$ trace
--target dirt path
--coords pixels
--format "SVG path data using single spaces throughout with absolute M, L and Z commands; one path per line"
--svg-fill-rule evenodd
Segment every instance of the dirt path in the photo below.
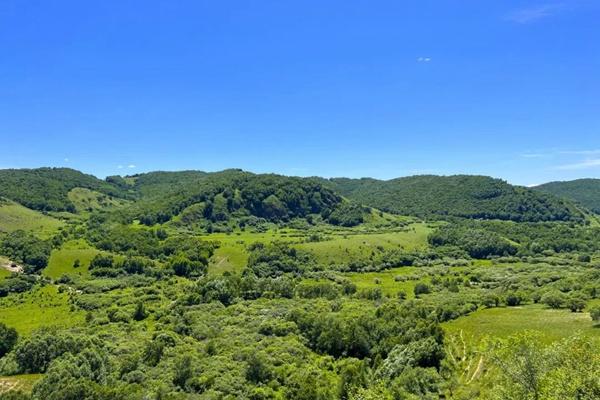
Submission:
M 4 258 L 0 258 L 0 268 L 8 270 L 9 272 L 16 273 L 23 273 L 23 267 L 9 260 Z

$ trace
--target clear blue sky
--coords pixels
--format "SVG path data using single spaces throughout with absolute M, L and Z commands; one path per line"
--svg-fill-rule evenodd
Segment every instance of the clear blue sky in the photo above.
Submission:
M 600 176 L 600 1 L 431 1 L 324 0 L 156 1 L 92 1 L 4 0 L 0 2 L 0 167 L 70 166 L 100 176 L 158 170 L 200 169 L 209 171 L 236 167 L 258 172 L 276 172 L 284 174 L 389 178 L 420 173 L 467 173 L 493 175 L 523 185 L 558 179 Z

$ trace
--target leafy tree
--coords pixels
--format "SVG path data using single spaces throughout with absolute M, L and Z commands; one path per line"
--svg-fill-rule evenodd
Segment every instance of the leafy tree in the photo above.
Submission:
M 15 329 L 7 326 L 3 323 L 0 323 L 0 358 L 11 351 L 17 342 L 18 338 L 18 334 Z

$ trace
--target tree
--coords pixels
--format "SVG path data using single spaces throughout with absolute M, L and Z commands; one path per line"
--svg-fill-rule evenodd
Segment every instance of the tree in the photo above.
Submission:
M 422 294 L 427 294 L 431 292 L 431 290 L 430 286 L 424 283 L 419 282 L 419 283 L 416 284 L 414 288 L 414 293 L 417 297 Z
M 140 301 L 140 302 L 137 303 L 136 308 L 133 315 L 133 319 L 137 321 L 141 321 L 147 317 L 147 313 L 145 309 L 144 303 Z
M 190 355 L 186 355 L 176 361 L 174 367 L 174 373 L 173 384 L 181 388 L 181 389 L 185 389 L 186 383 L 193 375 L 192 363 L 192 359 Z
M 541 299 L 541 302 L 545 304 L 551 308 L 557 309 L 562 307 L 565 301 L 565 299 L 563 294 L 557 291 L 552 291 L 554 292 L 549 292 L 543 295 Z
M 0 323 L 0 358 L 11 351 L 17 342 L 18 338 L 18 334 L 15 329 L 7 326 L 3 323 Z
M 518 294 L 513 292 L 514 293 L 509 293 L 506 297 L 506 302 L 507 306 L 511 306 L 512 307 L 520 305 L 523 299 L 521 298 L 523 297 Z
M 600 323 L 600 306 L 595 306 L 590 309 L 590 315 L 592 319 L 595 323 Z
M 585 308 L 586 304 L 585 300 L 581 297 L 576 295 L 569 298 L 566 303 L 567 307 L 573 312 L 580 312 Z

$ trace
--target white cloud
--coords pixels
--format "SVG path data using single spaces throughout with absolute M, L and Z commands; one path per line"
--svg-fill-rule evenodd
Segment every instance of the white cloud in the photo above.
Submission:
M 507 20 L 521 24 L 525 24 L 533 22 L 549 17 L 553 15 L 560 10 L 563 6 L 562 4 L 552 3 L 547 4 L 543 4 L 538 6 L 517 10 L 507 16 Z
M 64 158 L 65 163 L 66 162 L 69 162 L 69 158 Z
M 429 57 L 418 57 L 417 60 L 417 62 L 430 62 L 432 59 Z
M 136 165 L 132 164 L 130 164 L 126 167 L 131 169 L 136 168 Z
M 124 168 L 123 165 L 119 165 L 118 164 L 117 169 L 123 169 Z
M 588 159 L 581 162 L 570 164 L 562 165 L 555 168 L 555 169 L 562 170 L 575 170 L 588 169 L 600 167 L 600 159 Z

